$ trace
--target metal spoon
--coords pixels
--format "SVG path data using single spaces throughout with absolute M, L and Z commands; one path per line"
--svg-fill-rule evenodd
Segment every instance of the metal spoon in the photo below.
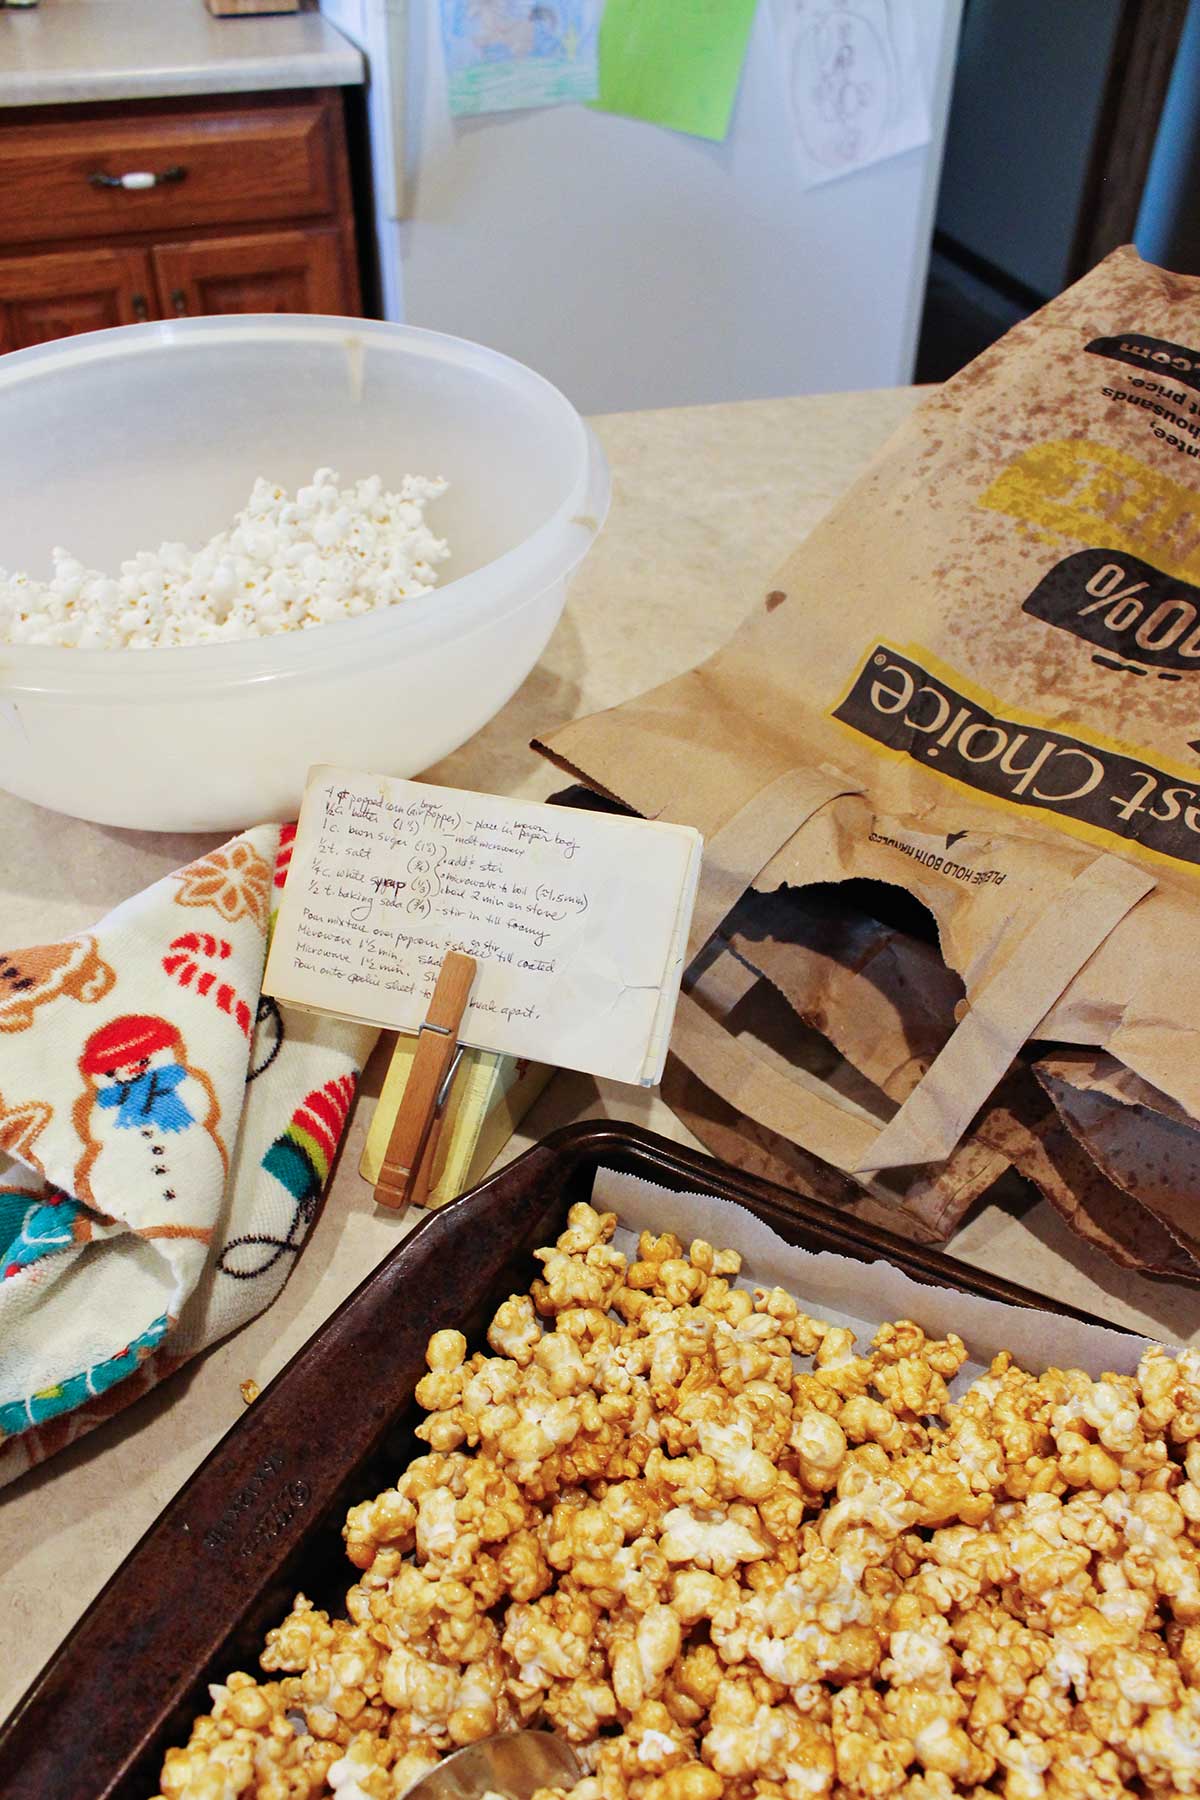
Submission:
M 535 1790 L 545 1787 L 574 1787 L 584 1773 L 571 1747 L 554 1733 L 540 1730 L 521 1730 L 491 1737 L 466 1745 L 445 1758 L 407 1790 L 403 1800 L 480 1800 L 489 1791 L 505 1796 L 507 1800 L 531 1800 Z

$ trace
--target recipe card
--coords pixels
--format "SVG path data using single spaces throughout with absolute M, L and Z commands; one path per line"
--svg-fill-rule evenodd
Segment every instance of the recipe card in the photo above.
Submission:
M 661 1079 L 678 994 L 701 860 L 702 838 L 689 827 L 510 799 L 320 766 L 310 771 L 264 979 L 264 992 L 291 1005 L 407 1032 L 420 1030 L 445 953 L 454 949 L 476 958 L 479 968 L 459 1037 L 467 1045 L 651 1087 Z

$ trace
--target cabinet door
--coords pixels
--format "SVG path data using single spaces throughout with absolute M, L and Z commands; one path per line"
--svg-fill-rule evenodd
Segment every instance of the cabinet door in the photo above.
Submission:
M 134 322 L 157 315 L 148 255 L 138 250 L 97 250 L 0 259 L 0 351 L 10 351 L 65 336 Z
M 153 255 L 160 301 L 165 315 L 203 315 L 241 313 L 358 313 L 357 286 L 352 258 L 340 231 L 332 226 L 199 240 L 155 247 Z

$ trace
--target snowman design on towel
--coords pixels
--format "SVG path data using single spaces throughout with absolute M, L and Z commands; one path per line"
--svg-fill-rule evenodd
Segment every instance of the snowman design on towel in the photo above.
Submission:
M 164 1018 L 147 1014 L 122 1015 L 91 1034 L 78 1063 L 86 1085 L 74 1108 L 74 1122 L 85 1149 L 75 1171 L 75 1194 L 107 1213 L 115 1201 L 127 1218 L 131 1208 L 149 1217 L 170 1214 L 175 1203 L 199 1202 L 211 1209 L 213 1195 L 222 1192 L 228 1173 L 228 1156 L 217 1129 L 221 1108 L 210 1076 L 189 1063 L 181 1032 Z M 152 1235 L 200 1235 L 184 1224 L 163 1226 Z

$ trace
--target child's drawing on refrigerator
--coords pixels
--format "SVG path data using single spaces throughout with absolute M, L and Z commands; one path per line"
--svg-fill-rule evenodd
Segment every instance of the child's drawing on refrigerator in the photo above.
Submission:
M 772 9 L 778 41 L 778 62 L 790 113 L 802 186 L 811 188 L 930 142 L 931 125 L 919 69 L 915 0 L 773 0 Z
M 451 112 L 460 116 L 594 99 L 597 93 L 597 39 L 602 0 L 440 0 Z

